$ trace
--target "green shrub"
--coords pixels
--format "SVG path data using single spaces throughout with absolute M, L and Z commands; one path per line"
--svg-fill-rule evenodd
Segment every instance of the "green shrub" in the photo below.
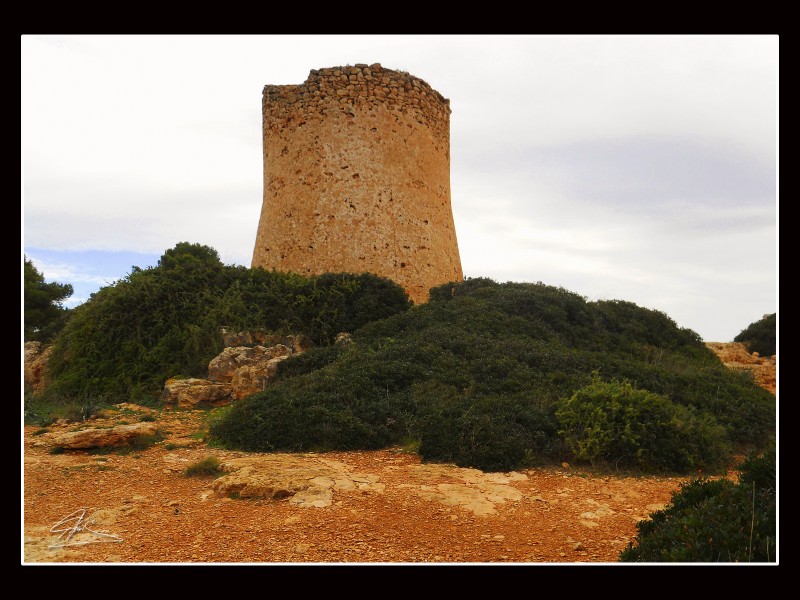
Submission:
M 49 390 L 39 395 L 28 394 L 24 395 L 24 423 L 29 424 L 38 424 L 43 427 L 50 425 L 59 419 L 65 419 L 72 422 L 80 422 L 85 421 L 96 415 L 103 409 L 109 406 L 111 401 L 106 397 L 88 393 L 78 396 L 56 393 Z
M 184 472 L 185 475 L 191 477 L 204 477 L 217 476 L 222 473 L 222 468 L 219 459 L 213 456 L 208 456 L 208 457 L 193 463 L 186 468 Z
M 379 402 L 370 402 L 381 394 L 370 381 L 356 377 L 346 380 L 331 380 L 323 370 L 309 375 L 316 379 L 315 389 L 296 396 L 292 391 L 292 380 L 283 386 L 278 385 L 237 402 L 220 418 L 212 422 L 210 428 L 211 437 L 225 445 L 251 451 L 308 451 L 368 449 L 383 448 L 396 438 L 390 434 L 390 410 Z
M 776 338 L 777 320 L 776 313 L 766 315 L 760 320 L 752 323 L 734 338 L 735 342 L 744 343 L 750 353 L 757 352 L 762 356 L 769 357 L 776 354 Z
M 217 444 L 249 450 L 370 449 L 416 439 L 422 460 L 448 462 L 490 470 L 508 470 L 525 465 L 572 459 L 564 435 L 572 426 L 560 424 L 555 411 L 579 391 L 592 385 L 595 370 L 606 380 L 637 382 L 633 401 L 624 395 L 597 426 L 607 429 L 583 450 L 577 446 L 582 429 L 569 433 L 573 448 L 589 459 L 642 469 L 691 471 L 723 464 L 729 453 L 729 444 L 763 446 L 775 433 L 775 397 L 744 375 L 725 368 L 693 331 L 678 328 L 666 315 L 624 302 L 593 303 L 563 289 L 540 284 L 498 283 L 485 279 L 474 279 L 433 288 L 430 302 L 351 330 L 353 342 L 348 349 L 331 346 L 282 362 L 280 380 L 263 393 L 240 401 L 211 427 L 210 436 Z M 576 404 L 562 416 L 576 425 L 590 414 Z M 625 422 L 635 425 L 630 434 L 624 432 Z M 599 403 L 611 398 L 606 388 Z
M 149 448 L 162 441 L 164 438 L 163 432 L 157 431 L 154 435 L 148 435 L 138 436 L 132 440 L 132 441 L 129 445 L 134 450 L 144 450 Z
M 423 461 L 450 462 L 460 466 L 472 467 L 487 471 L 509 471 L 526 465 L 536 456 L 553 456 L 558 453 L 551 447 L 558 442 L 555 438 L 556 423 L 552 414 L 520 398 L 502 397 L 489 397 L 473 398 L 461 395 L 451 386 L 435 384 L 417 386 L 413 396 L 420 409 L 416 427 L 416 434 L 420 440 L 419 453 Z
M 721 466 L 729 451 L 724 430 L 711 415 L 705 414 L 698 416 L 689 408 L 672 403 L 667 397 L 633 387 L 628 381 L 605 382 L 596 378 L 591 385 L 577 390 L 569 399 L 559 402 L 556 415 L 562 427 L 561 431 L 576 460 L 638 468 L 642 470 L 663 470 L 685 472 L 700 467 L 708 469 Z
M 220 326 L 237 330 L 262 329 L 279 333 L 305 334 L 317 345 L 331 344 L 337 333 L 354 330 L 369 321 L 386 317 L 409 308 L 411 304 L 402 288 L 394 282 L 371 274 L 329 274 L 313 277 L 223 265 L 216 251 L 206 246 L 182 242 L 164 253 L 156 267 L 145 269 L 134 267 L 125 278 L 98 291 L 85 303 L 70 311 L 70 317 L 56 339 L 48 367 L 52 380 L 48 389 L 52 393 L 74 396 L 100 394 L 142 404 L 150 404 L 159 396 L 165 380 L 178 374 L 194 377 L 206 376 L 208 363 L 224 349 Z
M 620 560 L 626 562 L 776 562 L 776 473 L 775 446 L 761 455 L 752 455 L 741 466 L 739 483 L 733 483 L 727 479 L 713 481 L 698 479 L 683 485 L 673 496 L 671 503 L 663 510 L 652 514 L 650 520 L 639 522 L 637 538 L 620 554 Z
M 336 345 L 328 345 L 326 346 L 314 347 L 304 352 L 291 355 L 285 360 L 278 363 L 278 377 L 283 378 L 294 377 L 315 371 L 335 361 L 343 349 Z

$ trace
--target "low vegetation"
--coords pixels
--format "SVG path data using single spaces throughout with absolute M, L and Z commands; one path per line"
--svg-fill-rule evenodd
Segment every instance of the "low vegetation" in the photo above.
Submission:
M 775 446 L 763 453 L 751 455 L 740 468 L 739 482 L 735 483 L 728 479 L 697 479 L 682 486 L 665 509 L 652 514 L 650 520 L 639 522 L 637 538 L 621 553 L 620 560 L 624 562 L 776 562 L 776 502 L 777 480 Z
M 31 393 L 25 393 L 23 399 L 23 418 L 26 425 L 34 424 L 43 427 L 47 427 L 61 418 L 71 422 L 80 422 L 88 420 L 94 416 L 98 415 L 100 411 L 112 405 L 108 397 L 95 395 L 88 391 L 84 395 L 77 396 L 54 393 L 49 393 L 41 395 L 35 395 Z
M 218 476 L 223 472 L 220 461 L 215 456 L 209 456 L 191 464 L 185 469 L 184 474 L 190 477 L 207 477 Z
M 736 452 L 752 451 L 738 481 L 698 479 L 682 487 L 668 508 L 639 525 L 638 539 L 621 554 L 622 561 L 775 561 L 775 397 L 755 384 L 750 374 L 726 369 L 693 331 L 678 327 L 667 315 L 623 301 L 592 302 L 561 288 L 541 284 L 505 283 L 479 278 L 433 288 L 428 304 L 413 307 L 399 285 L 374 275 L 334 274 L 310 277 L 223 265 L 213 248 L 183 242 L 165 253 L 155 268 L 134 268 L 124 279 L 95 293 L 89 301 L 70 312 L 59 308 L 69 286 L 49 287 L 26 259 L 26 338 L 54 341 L 47 391 L 24 397 L 24 423 L 40 425 L 39 434 L 59 417 L 81 422 L 119 401 L 156 405 L 165 379 L 174 376 L 205 376 L 208 362 L 222 350 L 221 325 L 236 330 L 258 329 L 309 336 L 316 347 L 280 363 L 278 381 L 268 389 L 209 415 L 208 430 L 196 433 L 212 446 L 263 452 L 376 449 L 396 445 L 419 453 L 423 460 L 501 471 L 565 460 L 601 468 L 649 472 L 722 472 Z M 764 356 L 775 353 L 775 314 L 747 327 L 736 339 Z M 187 467 L 186 476 L 217 476 L 223 471 L 217 458 L 210 456 Z M 135 453 L 163 439 L 160 434 L 122 448 L 98 452 Z M 343 330 L 353 334 L 350 344 L 332 343 Z M 40 300 L 55 310 L 36 310 Z
M 564 289 L 539 284 L 497 283 L 485 278 L 433 288 L 430 303 L 367 324 L 353 333 L 353 343 L 346 347 L 328 346 L 282 362 L 279 384 L 235 404 L 210 429 L 211 438 L 226 446 L 253 451 L 290 451 L 372 449 L 417 440 L 422 459 L 496 471 L 552 461 L 575 460 L 612 468 L 628 467 L 653 471 L 687 472 L 700 467 L 707 471 L 724 467 L 732 449 L 764 446 L 772 437 L 775 425 L 775 397 L 755 384 L 750 375 L 726 369 L 693 331 L 677 327 L 665 314 L 621 301 L 590 302 Z

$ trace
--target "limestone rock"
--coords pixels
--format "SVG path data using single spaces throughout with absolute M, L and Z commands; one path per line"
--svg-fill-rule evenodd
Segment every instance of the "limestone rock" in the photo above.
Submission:
M 496 513 L 495 505 L 510 502 L 519 502 L 523 497 L 522 493 L 510 484 L 527 479 L 525 475 L 516 472 L 502 473 L 485 473 L 476 469 L 460 468 L 444 465 L 425 464 L 416 466 L 410 471 L 411 477 L 425 483 L 413 491 L 424 499 L 435 501 L 448 506 L 457 506 L 480 516 L 492 515 Z M 451 482 L 438 484 L 433 486 L 426 483 L 441 477 L 447 477 Z M 408 485 L 413 489 L 417 487 L 413 483 Z
M 269 381 L 275 378 L 277 372 L 278 364 L 287 358 L 287 356 L 279 356 L 260 363 L 243 366 L 236 370 L 231 381 L 232 393 L 232 399 L 240 399 L 245 397 L 265 390 Z
M 344 464 L 311 456 L 302 456 L 286 454 L 275 454 L 267 456 L 260 456 L 232 459 L 222 465 L 227 474 L 213 481 L 212 487 L 217 495 L 228 496 L 234 495 L 244 498 L 289 499 L 289 502 L 299 507 L 311 507 L 322 508 L 332 505 L 334 493 L 360 492 L 383 492 L 385 487 L 376 475 L 350 473 Z
M 48 360 L 52 352 L 52 346 L 44 347 L 42 343 L 37 341 L 25 342 L 24 349 L 24 385 L 26 389 L 31 390 L 35 393 L 42 391 L 46 386 L 48 382 L 46 369 Z
M 212 381 L 229 383 L 231 380 L 235 371 L 240 367 L 237 360 L 243 353 L 239 350 L 250 350 L 250 348 L 240 347 L 231 348 L 227 346 L 219 355 L 211 360 L 208 367 L 208 379 Z
M 239 369 L 246 366 L 250 367 L 255 366 L 265 369 L 268 362 L 275 358 L 288 356 L 293 353 L 292 349 L 282 344 L 278 344 L 270 347 L 259 346 L 251 347 L 229 347 L 224 349 L 222 353 L 213 359 L 209 364 L 208 371 L 210 380 L 217 382 L 230 383 Z
M 352 339 L 351 334 L 344 332 L 337 334 L 335 340 L 335 344 L 343 347 L 344 348 L 349 348 L 352 344 Z
M 709 342 L 705 345 L 716 354 L 726 367 L 738 370 L 751 370 L 756 383 L 774 394 L 776 393 L 776 357 L 762 357 L 757 353 L 749 353 L 745 345 L 738 342 L 723 343 L 715 342 Z
M 263 331 L 254 331 L 230 333 L 223 327 L 222 332 L 226 345 L 234 342 L 241 345 L 228 346 L 216 357 L 210 361 L 208 368 L 208 379 L 183 379 L 173 378 L 167 381 L 161 397 L 166 404 L 176 404 L 181 407 L 193 407 L 199 405 L 219 405 L 263 391 L 269 382 L 276 377 L 279 363 L 293 354 L 302 352 L 310 348 L 312 344 L 308 338 L 302 335 L 288 335 L 270 334 Z M 247 345 L 257 342 L 259 345 Z
M 63 434 L 53 439 L 53 446 L 68 449 L 85 449 L 99 447 L 115 447 L 129 444 L 138 438 L 155 435 L 158 430 L 156 424 L 149 422 L 142 422 L 133 424 L 121 425 L 108 429 L 87 429 Z
M 222 404 L 230 400 L 232 396 L 232 388 L 230 384 L 211 381 L 203 379 L 191 378 L 183 379 L 173 378 L 166 381 L 162 399 L 165 404 L 176 404 L 182 408 L 193 408 L 199 405 L 217 405 Z

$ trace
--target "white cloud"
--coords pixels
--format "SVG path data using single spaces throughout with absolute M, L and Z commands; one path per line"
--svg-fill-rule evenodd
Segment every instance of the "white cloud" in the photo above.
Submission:
M 216 247 L 224 261 L 249 265 L 262 204 L 261 91 L 265 84 L 302 83 L 313 68 L 366 62 L 409 71 L 451 99 L 451 172 L 453 209 L 465 274 L 502 280 L 545 281 L 593 297 L 607 294 L 663 310 L 710 340 L 722 334 L 731 337 L 753 320 L 743 314 L 773 312 L 776 305 L 776 175 L 778 39 L 772 36 L 23 36 L 22 41 L 22 131 L 24 238 L 25 247 L 140 251 L 157 255 L 182 240 Z M 54 264 L 54 271 L 76 279 L 74 274 Z

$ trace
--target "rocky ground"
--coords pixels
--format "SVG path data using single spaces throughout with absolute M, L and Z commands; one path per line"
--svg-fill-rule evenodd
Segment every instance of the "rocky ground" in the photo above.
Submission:
M 756 353 L 749 353 L 744 344 L 736 342 L 723 343 L 711 342 L 706 344 L 720 359 L 728 368 L 740 370 L 748 370 L 752 372 L 755 382 L 775 394 L 777 385 L 776 376 L 776 356 L 763 357 Z
M 636 533 L 636 522 L 665 505 L 685 478 L 599 475 L 567 465 L 500 474 L 436 464 L 421 464 L 418 455 L 397 448 L 382 451 L 259 455 L 213 449 L 199 439 L 206 412 L 195 410 L 156 411 L 125 404 L 103 418 L 89 422 L 90 427 L 107 427 L 142 420 L 156 424 L 164 438 L 149 448 L 127 452 L 80 450 L 51 453 L 55 442 L 80 424 L 53 425 L 45 432 L 36 427 L 24 428 L 24 563 L 598 563 L 613 562 Z M 225 468 L 222 476 L 188 477 L 186 467 L 209 456 L 217 457 Z
M 259 455 L 210 448 L 202 439 L 207 411 L 181 408 L 155 410 L 133 405 L 120 405 L 100 418 L 84 423 L 62 423 L 45 428 L 25 427 L 23 439 L 24 532 L 21 547 L 21 563 L 28 565 L 71 563 L 202 564 L 469 564 L 616 563 L 621 550 L 636 537 L 636 523 L 664 506 L 687 478 L 599 474 L 570 465 L 492 474 L 448 465 L 422 464 L 418 456 L 398 448 L 381 451 Z M 75 433 L 87 428 L 112 432 L 120 440 L 138 430 L 158 432 L 159 442 L 140 450 L 88 449 L 53 451 L 68 444 L 77 446 L 100 437 L 103 431 Z M 736 368 L 754 368 L 762 385 L 775 389 L 775 359 L 748 358 L 730 345 L 710 346 Z M 186 476 L 186 467 L 213 456 L 223 465 L 219 474 L 203 477 Z

